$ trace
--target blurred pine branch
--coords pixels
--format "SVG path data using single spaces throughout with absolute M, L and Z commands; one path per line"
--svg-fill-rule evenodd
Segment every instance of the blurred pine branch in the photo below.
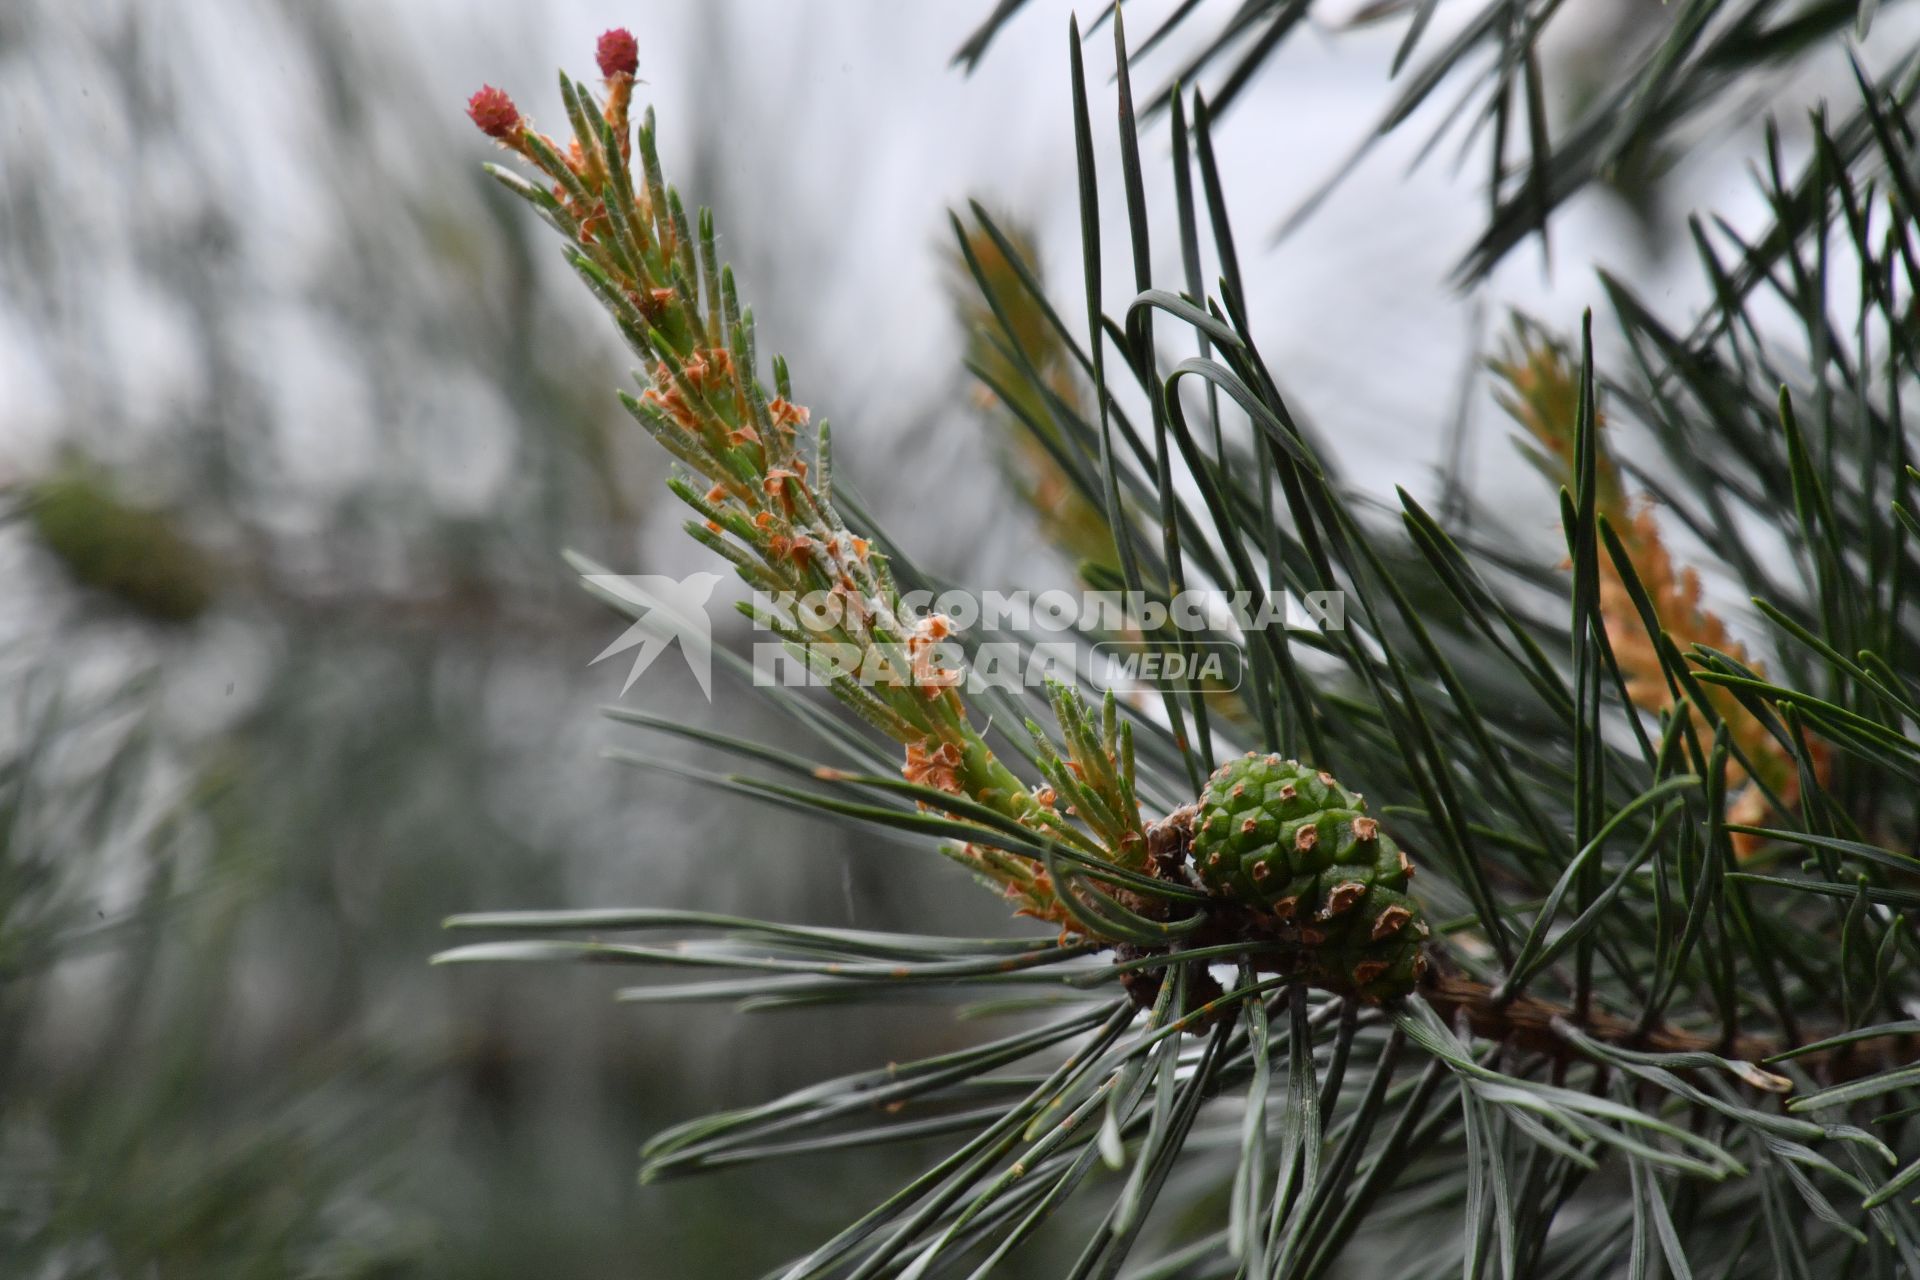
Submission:
M 1044 296 L 1044 279 L 1030 235 L 1005 218 L 993 219 L 980 209 L 977 229 L 968 231 L 955 224 L 960 243 L 954 252 L 951 289 L 966 345 L 965 363 L 978 383 L 976 400 L 1002 440 L 1009 483 L 1037 516 L 1043 536 L 1078 562 L 1090 562 L 1094 571 L 1118 572 L 1111 560 L 1111 545 L 1096 503 L 1078 489 L 1059 457 L 1064 442 L 1054 420 L 1054 403 L 1084 415 L 1081 389 L 1066 344 L 1051 322 Z

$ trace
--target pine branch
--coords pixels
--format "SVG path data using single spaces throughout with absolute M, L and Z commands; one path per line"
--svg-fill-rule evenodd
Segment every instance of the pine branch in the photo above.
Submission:
M 1353 1240 L 1410 1231 L 1427 1270 L 1646 1268 L 1652 1240 L 1676 1271 L 1710 1250 L 1735 1265 L 1756 1228 L 1809 1276 L 1875 1248 L 1881 1262 L 1920 1269 L 1920 1222 L 1903 1199 L 1920 1166 L 1896 1167 L 1920 1098 L 1913 1001 L 1912 785 L 1920 775 L 1906 582 L 1920 571 L 1901 398 L 1914 373 L 1901 290 L 1865 286 L 1854 352 L 1825 313 L 1834 210 L 1868 279 L 1919 280 L 1903 230 L 1876 228 L 1856 167 L 1870 145 L 1902 199 L 1912 182 L 1905 95 L 1867 87 L 1859 126 L 1821 135 L 1814 169 L 1796 185 L 1765 175 L 1778 224 L 1728 267 L 1703 253 L 1717 312 L 1684 337 L 1611 285 L 1635 376 L 1604 380 L 1607 415 L 1648 425 L 1675 461 L 1677 495 L 1605 436 L 1589 316 L 1577 364 L 1530 350 L 1508 370 L 1559 481 L 1572 584 L 1484 510 L 1445 527 L 1405 493 L 1393 510 L 1346 490 L 1254 343 L 1204 104 L 1174 149 L 1186 296 L 1158 290 L 1130 79 L 1115 83 L 1134 292 L 1108 315 L 1090 97 L 1077 25 L 1070 33 L 1082 213 L 1086 332 L 1073 332 L 989 217 L 960 243 L 998 332 L 973 361 L 1083 503 L 1079 521 L 1113 548 L 1089 579 L 1166 602 L 1184 588 L 1343 592 L 1344 624 L 1319 631 L 1238 630 L 1247 676 L 1237 690 L 1162 691 L 1153 716 L 1050 686 L 1047 728 L 1032 718 L 1029 785 L 987 749 L 970 692 L 834 687 L 838 697 L 907 752 L 906 763 L 779 690 L 768 693 L 853 767 L 830 767 L 697 727 L 621 717 L 788 774 L 790 782 L 648 762 L 723 793 L 939 841 L 1063 934 L 1023 943 L 871 934 L 646 911 L 455 920 L 536 936 L 455 948 L 443 961 L 585 962 L 724 976 L 631 987 L 628 1000 L 731 1000 L 749 1008 L 959 998 L 971 1012 L 1045 1015 L 1014 1034 L 682 1127 L 648 1150 L 650 1175 L 951 1134 L 959 1146 L 787 1273 L 792 1278 L 993 1269 L 1104 1164 L 1122 1175 L 1075 1274 L 1113 1274 L 1160 1196 L 1218 1194 L 1226 1225 L 1166 1246 L 1155 1274 L 1322 1274 Z M 496 104 L 475 111 L 553 184 L 502 179 L 548 219 L 649 370 L 636 415 L 700 482 L 674 481 L 701 518 L 688 529 L 759 587 L 831 589 L 843 570 L 873 607 L 832 637 L 918 649 L 892 583 L 918 577 L 868 518 L 837 514 L 825 439 L 800 442 L 785 367 L 760 384 L 751 329 L 701 213 L 696 244 L 644 130 L 628 181 L 617 83 L 603 106 L 563 81 L 576 138 L 569 157 Z M 1649 492 L 1753 587 L 1786 640 L 1760 664 L 1735 643 L 1628 493 Z M 1735 512 L 1783 527 L 1809 590 L 1783 592 Z M 1698 102 L 1656 75 L 1619 126 L 1669 128 Z M 1746 309 L 1767 288 L 1806 324 L 1804 349 L 1788 356 Z M 1761 25 L 1704 37 L 1718 55 L 1750 57 L 1781 32 Z M 1519 21 L 1513 68 L 1537 107 L 1536 22 Z M 1572 173 L 1604 147 L 1578 132 L 1532 174 Z M 1224 270 L 1217 299 L 1197 293 L 1204 224 Z M 1187 330 L 1202 354 L 1168 365 L 1154 326 Z M 602 940 L 602 932 L 685 932 L 670 946 Z M 1302 754 L 1399 802 L 1372 806 Z M 1768 826 L 1740 805 L 1743 778 L 1765 795 Z M 1564 190 L 1526 192 L 1527 218 L 1543 218 Z M 1038 377 L 1037 351 L 1084 386 Z M 1405 1053 L 1425 1057 L 1420 1079 L 1394 1079 Z M 1139 644 L 1173 647 L 1187 638 L 1141 629 Z M 1126 67 L 1124 12 L 1105 14 Z M 1576 1191 L 1592 1212 L 1561 1221 Z M 1459 1252 L 1433 1248 L 1443 1219 Z

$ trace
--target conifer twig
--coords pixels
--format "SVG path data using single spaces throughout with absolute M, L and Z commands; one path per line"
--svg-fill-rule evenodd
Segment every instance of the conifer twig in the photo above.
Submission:
M 621 396 L 630 414 L 687 470 L 669 486 L 700 517 L 687 525 L 689 534 L 728 560 L 761 597 L 776 602 L 825 601 L 824 609 L 744 607 L 815 671 L 849 709 L 902 745 L 906 780 L 983 805 L 1048 840 L 1132 872 L 1146 866 L 1145 834 L 1131 778 L 1130 728 L 1108 712 L 1098 734 L 1078 694 L 1056 687 L 1052 702 L 1069 751 L 1056 757 L 1038 726 L 1032 726 L 1048 781 L 1031 789 L 998 758 L 969 714 L 950 621 L 940 613 L 910 616 L 883 554 L 850 528 L 831 498 L 831 428 L 795 401 L 785 361 L 773 358 L 771 388 L 761 378 L 753 313 L 740 305 L 731 268 L 719 263 L 711 213 L 699 210 L 696 231 L 661 172 L 650 111 L 634 132 L 628 118 L 638 54 L 633 36 L 618 28 L 602 36 L 597 55 L 608 93 L 597 105 L 586 87 L 561 76 L 561 91 L 575 135 L 565 149 L 535 130 L 503 91 L 485 86 L 468 103 L 475 125 L 537 168 L 553 185 L 545 190 L 499 168 L 493 176 L 537 208 L 567 240 L 569 261 L 614 318 L 645 370 L 642 394 Z M 1123 936 L 1095 906 L 1101 891 L 1063 892 L 1053 870 L 1027 856 L 973 840 L 944 849 L 1001 890 L 1026 914 L 1096 937 Z

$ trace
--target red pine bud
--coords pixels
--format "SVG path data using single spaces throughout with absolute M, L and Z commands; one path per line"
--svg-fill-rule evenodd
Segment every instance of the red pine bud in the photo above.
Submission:
M 603 33 L 598 39 L 596 51 L 597 61 L 603 77 L 610 79 L 619 74 L 634 75 L 638 70 L 638 50 L 637 41 L 630 31 L 624 28 L 614 28 Z
M 490 137 L 504 140 L 514 135 L 521 126 L 521 118 L 517 108 L 509 96 L 502 90 L 486 85 L 469 98 L 468 113 L 474 124 Z

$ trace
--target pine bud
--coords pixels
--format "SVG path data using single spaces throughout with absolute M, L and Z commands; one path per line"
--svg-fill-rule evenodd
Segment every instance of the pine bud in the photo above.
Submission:
M 520 113 L 510 97 L 505 92 L 490 85 L 486 85 L 472 95 L 468 103 L 468 113 L 474 124 L 490 137 L 504 141 L 514 137 L 522 127 Z
M 638 63 L 637 40 L 627 28 L 613 28 L 603 33 L 598 40 L 596 50 L 597 61 L 603 77 L 610 80 L 619 75 L 633 76 L 637 71 Z

